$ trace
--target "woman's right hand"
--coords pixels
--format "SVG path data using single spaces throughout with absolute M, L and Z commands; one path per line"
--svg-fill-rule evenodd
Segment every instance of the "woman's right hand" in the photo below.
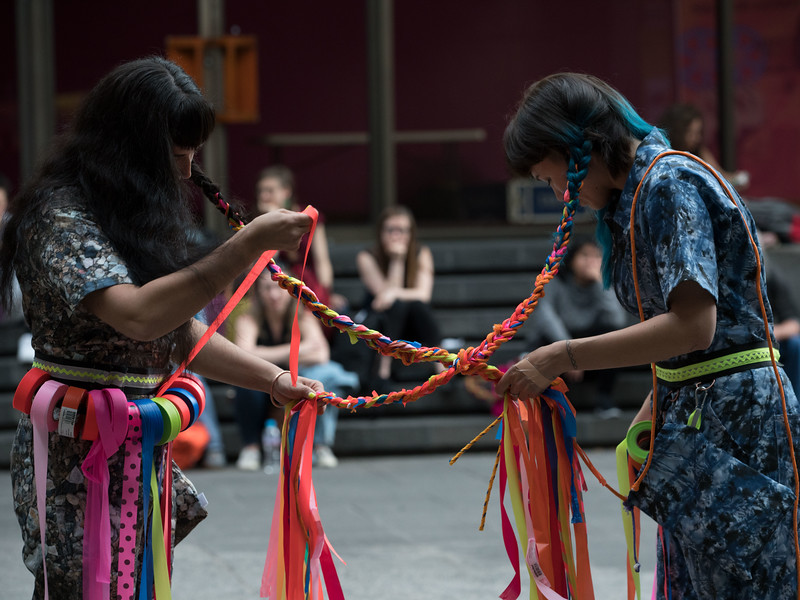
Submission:
M 291 380 L 291 376 L 289 374 L 277 378 L 272 390 L 274 401 L 282 406 L 292 401 L 306 399 L 313 395 L 320 394 L 325 392 L 324 386 L 319 381 L 300 376 L 298 377 L 296 386 L 292 385 Z
M 310 231 L 312 223 L 311 217 L 303 213 L 282 209 L 277 209 L 256 217 L 245 229 L 252 228 L 251 231 L 255 231 L 254 242 L 262 250 L 294 251 L 298 249 L 303 235 Z

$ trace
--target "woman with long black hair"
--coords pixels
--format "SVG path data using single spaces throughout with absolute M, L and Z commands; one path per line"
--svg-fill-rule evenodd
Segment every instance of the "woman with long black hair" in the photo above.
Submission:
M 54 378 L 82 388 L 117 387 L 130 399 L 150 397 L 173 368 L 183 360 L 206 327 L 192 318 L 266 249 L 295 250 L 312 223 L 308 216 L 282 209 L 257 218 L 210 253 L 191 243 L 190 180 L 231 219 L 237 217 L 221 198 L 218 188 L 194 164 L 195 153 L 210 135 L 215 123 L 214 110 L 188 75 L 175 64 L 157 56 L 123 64 L 104 77 L 87 96 L 68 131 L 60 137 L 31 180 L 11 204 L 0 251 L 0 283 L 4 304 L 10 301 L 12 275 L 17 275 L 22 292 L 24 312 L 32 333 L 36 358 L 34 365 Z M 49 437 L 46 507 L 47 576 L 50 599 L 82 597 L 82 550 L 87 483 L 80 469 L 92 443 L 52 432 Z M 293 387 L 281 368 L 246 352 L 215 334 L 191 364 L 192 370 L 216 380 L 268 392 L 281 405 L 323 390 L 318 382 L 302 378 Z M 45 586 L 34 480 L 31 418 L 22 416 L 13 445 L 11 469 L 16 508 L 24 540 L 23 559 L 36 578 L 34 598 L 43 598 Z M 173 514 L 174 542 L 178 541 L 206 514 L 202 506 L 192 500 L 192 485 L 173 467 L 174 492 L 180 499 Z M 123 451 L 109 457 L 110 486 L 111 544 L 115 557 L 120 540 L 119 523 Z M 118 566 L 114 558 L 111 569 L 110 597 L 133 597 L 134 589 L 116 589 Z M 136 565 L 142 562 L 142 529 L 136 528 Z

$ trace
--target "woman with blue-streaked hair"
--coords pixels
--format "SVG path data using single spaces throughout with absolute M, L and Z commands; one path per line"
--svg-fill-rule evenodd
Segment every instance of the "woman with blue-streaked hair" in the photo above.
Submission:
M 692 156 L 677 154 L 660 155 L 671 148 L 662 131 L 647 124 L 620 93 L 594 76 L 561 72 L 530 85 L 505 131 L 504 142 L 508 162 L 515 174 L 545 181 L 574 209 L 578 203 L 597 211 L 598 237 L 604 245 L 603 270 L 605 286 L 613 286 L 622 305 L 638 317 L 640 313 L 633 275 L 637 275 L 643 322 L 614 332 L 537 347 L 504 375 L 497 385 L 497 393 L 533 398 L 560 374 L 573 369 L 591 370 L 656 363 L 656 393 L 648 396 L 634 422 L 654 418 L 656 435 L 652 461 L 629 501 L 659 522 L 657 598 L 793 598 L 797 596 L 795 474 L 789 434 L 800 439 L 797 400 L 782 368 L 771 361 L 772 313 L 767 301 L 764 270 L 757 276 L 761 254 L 752 217 L 733 188 Z

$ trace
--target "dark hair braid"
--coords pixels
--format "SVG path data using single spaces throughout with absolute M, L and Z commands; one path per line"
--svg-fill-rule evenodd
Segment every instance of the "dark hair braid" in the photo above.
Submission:
M 585 139 L 580 146 L 575 145 L 570 148 L 567 175 L 569 194 L 570 201 L 578 200 L 583 181 L 586 176 L 591 158 L 592 142 Z
M 226 218 L 230 227 L 235 231 L 239 230 L 246 225 L 247 221 L 241 216 L 239 208 L 233 206 L 224 199 L 218 186 L 207 177 L 196 163 L 192 163 L 191 172 L 191 181 L 198 186 L 206 197 Z

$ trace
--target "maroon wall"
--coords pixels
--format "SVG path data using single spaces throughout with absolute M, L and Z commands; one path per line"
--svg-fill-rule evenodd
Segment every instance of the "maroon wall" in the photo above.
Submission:
M 396 123 L 398 130 L 481 128 L 488 132 L 486 141 L 446 145 L 403 145 L 398 148 L 399 200 L 412 206 L 425 221 L 503 217 L 503 186 L 507 176 L 500 141 L 505 121 L 527 84 L 550 72 L 569 69 L 594 73 L 618 87 L 652 121 L 674 97 L 673 36 L 673 0 L 559 3 L 507 0 L 492 3 L 458 0 L 404 0 L 395 2 L 395 59 Z M 258 170 L 279 157 L 297 172 L 299 199 L 317 205 L 332 221 L 363 220 L 369 207 L 367 147 L 285 148 L 280 155 L 257 141 L 267 133 L 366 131 L 368 122 L 365 6 L 363 2 L 266 3 L 261 0 L 238 0 L 227 3 L 227 29 L 259 37 L 261 122 L 228 126 L 231 192 L 250 201 Z M 165 35 L 196 33 L 196 5 L 192 0 L 117 2 L 94 0 L 59 0 L 55 2 L 56 92 L 69 104 L 69 95 L 83 93 L 118 62 L 163 50 Z M 0 97 L 0 168 L 16 178 L 18 168 L 15 115 L 16 87 L 14 62 L 13 5 L 0 9 Z
M 15 11 L 13 2 L 0 3 L 0 171 L 9 177 L 16 188 L 18 184 L 20 167 L 19 160 L 19 136 L 17 124 L 17 76 L 16 53 Z

